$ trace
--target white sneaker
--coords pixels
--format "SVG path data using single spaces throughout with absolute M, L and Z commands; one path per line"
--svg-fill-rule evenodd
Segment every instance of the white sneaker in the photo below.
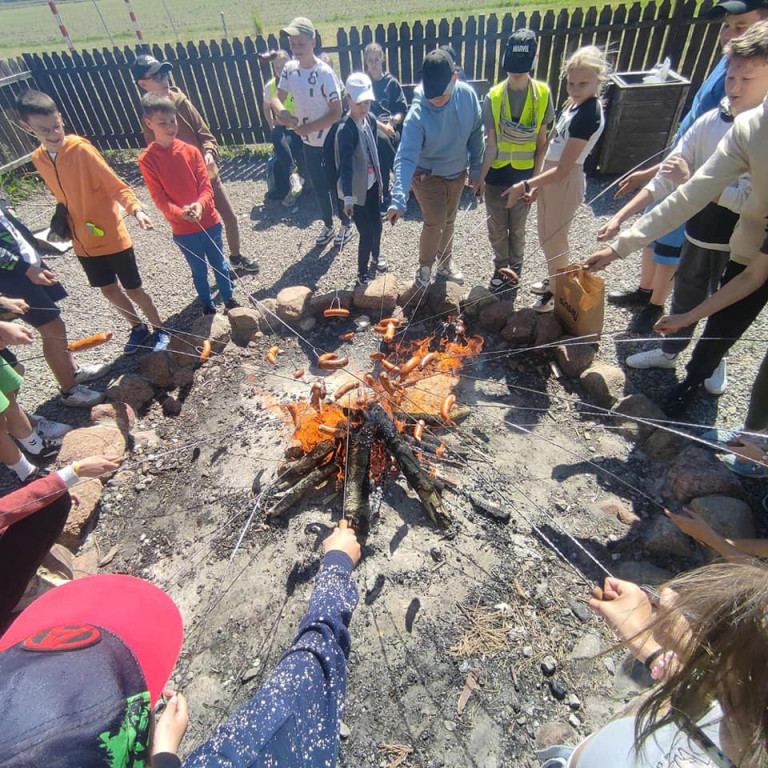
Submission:
M 545 313 L 553 312 L 555 307 L 553 295 L 549 293 L 548 298 L 544 295 L 540 296 L 538 300 L 531 307 L 538 313 L 544 314 Z
M 89 408 L 102 402 L 105 396 L 104 393 L 97 392 L 88 388 L 81 384 L 76 384 L 69 392 L 63 393 L 59 396 L 62 404 L 70 407 Z
M 677 353 L 670 356 L 663 352 L 662 348 L 657 348 L 647 351 L 634 354 L 627 357 L 625 363 L 630 367 L 637 369 L 659 368 L 666 369 L 673 369 L 676 367 Z
M 74 428 L 70 425 L 49 420 L 39 416 L 31 415 L 30 419 L 37 434 L 42 440 L 54 442 L 62 440 L 63 436 Z
M 716 369 L 710 377 L 705 380 L 704 385 L 707 392 L 713 395 L 719 395 L 723 394 L 727 387 L 727 358 L 723 358 Z
M 290 190 L 282 202 L 283 205 L 287 207 L 292 207 L 303 191 L 303 187 L 300 178 L 297 173 L 292 173 L 289 178 Z
M 111 365 L 106 363 L 101 364 L 79 364 L 75 372 L 74 377 L 76 384 L 83 384 L 102 377 L 110 371 Z
M 464 277 L 462 272 L 454 264 L 452 258 L 447 258 L 440 263 L 437 268 L 437 275 L 443 278 L 459 283 L 463 282 Z
M 418 287 L 423 288 L 428 287 L 431 281 L 431 267 L 427 266 L 422 266 L 417 270 L 415 278 L 415 282 Z
M 351 225 L 342 225 L 334 239 L 334 246 L 341 247 L 354 236 L 354 231 Z
M 538 295 L 543 295 L 550 292 L 550 283 L 549 278 L 545 278 L 542 280 L 537 282 L 530 286 L 531 293 Z
M 333 227 L 324 226 L 320 233 L 317 237 L 315 241 L 317 246 L 321 246 L 325 245 L 330 242 L 334 235 L 334 231 Z

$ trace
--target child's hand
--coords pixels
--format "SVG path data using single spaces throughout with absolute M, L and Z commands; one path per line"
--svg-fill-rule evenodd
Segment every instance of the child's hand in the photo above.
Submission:
M 619 255 L 614 249 L 609 246 L 598 251 L 591 255 L 585 260 L 584 265 L 589 271 L 594 272 L 602 270 L 619 257 Z
M 616 216 L 614 216 L 600 228 L 597 233 L 597 240 L 603 242 L 612 240 L 619 234 L 622 221 Z
M 324 540 L 323 544 L 325 553 L 332 551 L 341 551 L 347 554 L 356 566 L 362 555 L 360 545 L 353 530 L 349 528 L 347 520 L 341 520 L 339 525 L 329 537 Z
M 11 298 L 4 296 L 0 296 L 0 306 L 9 311 L 15 314 L 24 314 L 29 310 L 29 305 L 23 299 L 17 298 Z
M 148 215 L 141 210 L 136 210 L 135 217 L 141 229 L 146 231 L 153 230 L 154 226 L 151 220 Z
M 171 694 L 164 711 L 156 723 L 152 743 L 152 755 L 165 752 L 173 754 L 177 753 L 188 726 L 188 709 L 185 697 L 179 693 L 167 691 L 166 695 Z
M 386 218 L 390 225 L 394 226 L 401 217 L 400 213 L 395 207 L 390 207 L 386 213 Z
M 349 217 L 353 215 L 354 210 L 354 206 L 352 205 L 345 205 L 343 209 L 344 214 Z
M 206 151 L 204 155 L 204 159 L 206 167 L 210 170 L 216 167 L 216 163 L 215 158 L 212 152 Z
M 78 477 L 83 478 L 95 478 L 113 472 L 119 468 L 122 457 L 116 458 L 109 458 L 105 456 L 92 456 L 78 461 Z
M 654 326 L 655 331 L 665 336 L 679 332 L 682 329 L 692 324 L 687 313 L 674 315 L 666 315 L 659 319 Z
M 524 194 L 524 185 L 520 184 L 516 184 L 503 191 L 501 196 L 506 197 L 505 208 L 512 208 Z
M 57 284 L 58 280 L 50 270 L 44 269 L 30 265 L 26 273 L 27 277 L 33 284 L 49 286 Z
M 671 180 L 679 186 L 685 184 L 690 177 L 690 169 L 685 159 L 680 155 L 673 155 L 665 160 L 660 169 L 660 173 Z
M 6 346 L 30 344 L 34 342 L 34 335 L 31 329 L 8 322 L 0 322 L 0 349 L 4 349 Z
M 198 221 L 202 215 L 202 205 L 198 202 L 196 202 L 183 207 L 182 218 L 193 221 Z

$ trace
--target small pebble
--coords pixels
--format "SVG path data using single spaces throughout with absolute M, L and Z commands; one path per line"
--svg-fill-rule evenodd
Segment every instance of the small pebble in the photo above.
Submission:
M 522 650 L 522 653 L 524 657 L 528 657 L 529 658 L 533 656 L 533 647 L 531 646 L 524 646 Z
M 568 722 L 573 728 L 577 728 L 581 726 L 581 720 L 573 713 L 568 716 Z
M 249 668 L 241 677 L 241 681 L 244 685 L 257 677 L 260 671 L 261 662 L 258 658 L 252 667 Z
M 575 711 L 581 708 L 581 704 L 580 699 L 575 694 L 571 693 L 568 697 L 567 702 L 569 708 Z
M 339 728 L 339 735 L 341 739 L 347 739 L 351 735 L 351 731 L 344 721 L 341 721 Z
M 542 661 L 540 665 L 541 670 L 545 676 L 549 676 L 553 675 L 557 668 L 557 663 L 555 659 L 551 656 L 546 656 Z
M 455 731 L 457 726 L 455 722 L 450 720 L 444 720 L 443 723 L 444 728 L 448 731 L 451 732 Z
M 588 621 L 591 617 L 591 612 L 588 607 L 584 603 L 578 602 L 573 602 L 571 605 L 571 609 L 574 614 L 580 621 L 584 622 Z
M 564 683 L 558 678 L 551 678 L 548 682 L 551 693 L 556 699 L 562 701 L 565 697 L 567 693 L 567 689 Z
M 615 675 L 615 663 L 613 659 L 609 657 L 605 657 L 603 661 L 604 665 L 606 669 L 611 675 Z

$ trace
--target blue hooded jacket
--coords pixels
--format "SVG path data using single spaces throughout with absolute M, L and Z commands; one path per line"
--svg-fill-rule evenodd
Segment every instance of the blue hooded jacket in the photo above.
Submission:
M 464 82 L 457 81 L 450 101 L 442 107 L 436 107 L 423 97 L 423 92 L 418 88 L 403 125 L 402 137 L 395 161 L 391 203 L 401 214 L 405 212 L 413 175 L 417 171 L 446 178 L 456 178 L 469 167 L 470 178 L 477 178 L 481 170 L 485 141 L 479 100 L 474 90 Z

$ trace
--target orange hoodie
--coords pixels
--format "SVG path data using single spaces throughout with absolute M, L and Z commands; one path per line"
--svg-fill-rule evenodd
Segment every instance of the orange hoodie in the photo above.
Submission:
M 53 160 L 43 146 L 38 147 L 31 156 L 34 165 L 58 202 L 67 206 L 75 253 L 82 257 L 95 257 L 113 254 L 131 248 L 132 242 L 119 210 L 118 202 L 132 215 L 142 207 L 132 189 L 112 170 L 98 151 L 87 139 L 74 135 L 68 135 Z M 103 232 L 102 236 L 88 230 L 88 222 Z

